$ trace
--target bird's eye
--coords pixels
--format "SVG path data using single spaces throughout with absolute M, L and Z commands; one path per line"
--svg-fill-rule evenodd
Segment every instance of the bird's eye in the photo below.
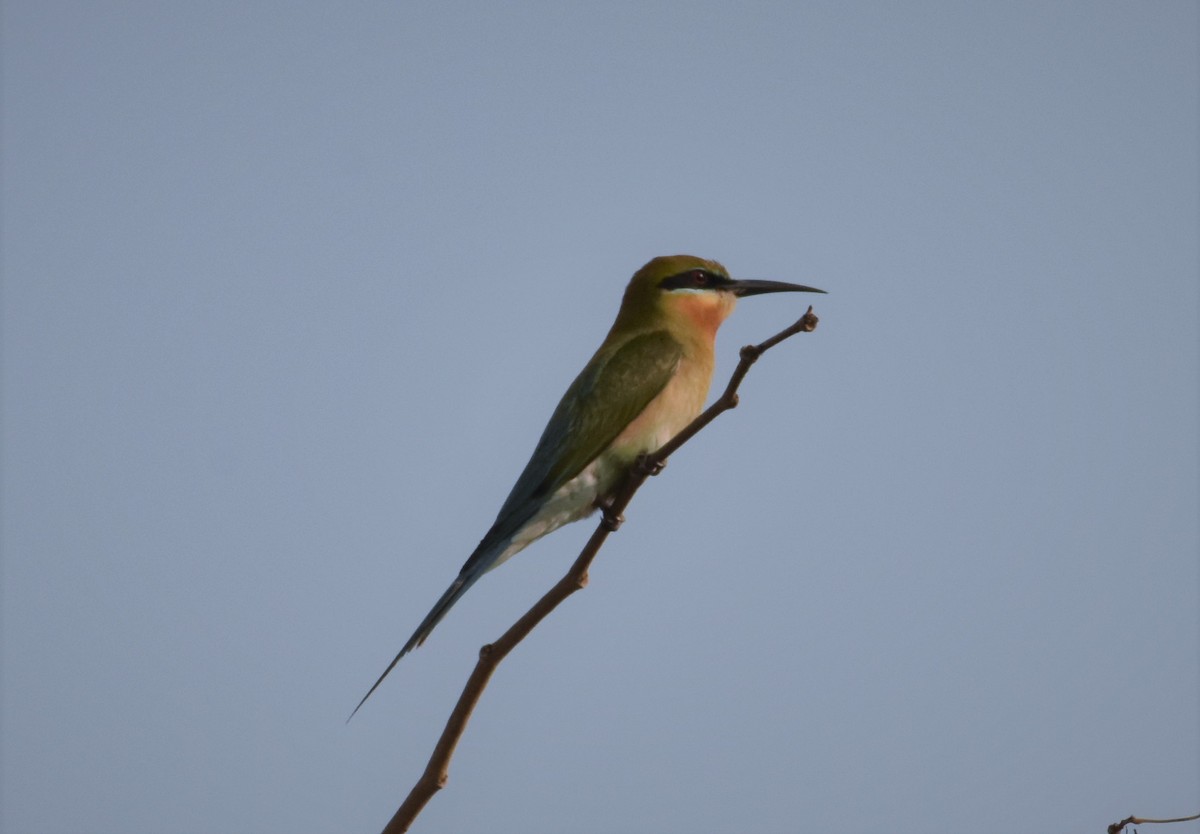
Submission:
M 700 287 L 706 286 L 709 281 L 708 276 L 701 270 L 696 270 L 692 272 L 692 281 L 695 286 Z

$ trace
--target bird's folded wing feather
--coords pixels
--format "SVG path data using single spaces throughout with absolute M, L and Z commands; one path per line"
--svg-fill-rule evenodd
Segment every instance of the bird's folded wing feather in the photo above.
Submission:
M 583 471 L 646 407 L 665 387 L 673 375 L 683 354 L 683 347 L 664 329 L 640 334 L 607 351 L 602 349 L 572 384 L 558 405 L 543 433 L 530 460 L 499 513 L 491 531 L 485 539 L 502 539 L 514 534 L 548 497 Z

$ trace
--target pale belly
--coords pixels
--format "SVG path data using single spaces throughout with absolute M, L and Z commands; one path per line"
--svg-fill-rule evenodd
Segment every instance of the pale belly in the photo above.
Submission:
M 533 542 L 564 525 L 590 515 L 596 508 L 597 499 L 613 488 L 624 469 L 624 464 L 605 453 L 590 464 L 576 477 L 562 486 L 519 531 L 489 570 L 498 566 Z
M 639 455 L 655 451 L 678 433 L 700 413 L 707 395 L 711 372 L 711 363 L 685 361 L 667 386 L 621 433 L 606 450 L 573 479 L 562 486 L 518 533 L 492 566 L 496 567 L 538 539 L 564 525 L 590 515 L 596 508 L 597 499 L 610 493 L 629 466 Z

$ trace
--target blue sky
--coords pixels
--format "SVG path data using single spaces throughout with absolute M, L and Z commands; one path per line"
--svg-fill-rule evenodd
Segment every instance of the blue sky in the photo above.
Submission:
M 745 382 L 742 400 L 643 489 L 594 567 L 588 589 L 561 608 L 500 668 L 459 749 L 448 786 L 421 816 L 418 831 L 576 832 L 1096 830 L 1131 813 L 1168 816 L 1200 811 L 1200 535 L 1198 531 L 1198 29 L 1195 3 L 75 3 L 9 0 L 3 7 L 3 828 L 5 832 L 376 831 L 417 777 L 476 655 L 566 569 L 593 525 L 560 530 L 482 580 L 347 726 L 344 719 L 484 534 L 560 395 L 607 330 L 629 275 L 653 255 L 686 252 L 722 260 L 735 275 L 815 284 L 821 327 L 769 353 Z M 737 348 L 791 323 L 812 297 L 748 298 L 719 338 L 718 385 L 735 365 Z

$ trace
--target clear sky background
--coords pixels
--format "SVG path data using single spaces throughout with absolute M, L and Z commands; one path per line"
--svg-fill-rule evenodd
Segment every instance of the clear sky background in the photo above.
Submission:
M 652 255 L 687 252 L 722 260 L 736 276 L 803 281 L 830 295 L 748 298 L 718 340 L 722 385 L 741 345 L 773 334 L 815 301 L 822 326 L 767 355 L 744 384 L 742 401 L 643 489 L 593 569 L 590 582 L 502 665 L 419 832 L 1095 832 L 1125 816 L 1200 812 L 1198 487 L 1197 4 L 1190 2 L 471 3 L 73 2 L 7 0 L 3 12 L 3 832 L 377 832 L 417 777 L 482 643 L 494 638 L 564 571 L 594 525 L 578 524 L 542 541 L 479 583 L 347 726 L 345 717 L 453 577 L 498 510 L 559 396 L 608 330 L 627 278 Z

